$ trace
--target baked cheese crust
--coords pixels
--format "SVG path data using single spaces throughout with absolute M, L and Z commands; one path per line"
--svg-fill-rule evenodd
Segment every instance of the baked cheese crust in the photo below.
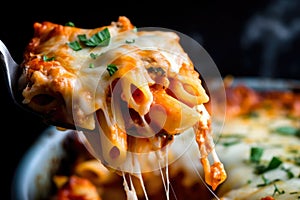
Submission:
M 35 111 L 42 114 L 49 123 L 57 123 L 63 127 L 77 129 L 81 131 L 99 135 L 100 145 L 96 146 L 101 150 L 96 154 L 105 166 L 125 177 L 127 173 L 141 178 L 140 174 L 149 168 L 162 168 L 168 165 L 168 158 L 167 149 L 174 141 L 177 136 L 192 128 L 195 135 L 195 143 L 198 145 L 206 181 L 214 190 L 226 179 L 226 172 L 215 151 L 212 136 L 210 115 L 204 104 L 209 102 L 209 98 L 196 71 L 192 62 L 179 43 L 180 38 L 175 32 L 154 30 L 138 31 L 128 18 L 121 16 L 117 22 L 113 22 L 109 25 L 93 29 L 81 29 L 69 24 L 63 25 L 46 22 L 34 24 L 34 35 L 24 53 L 24 60 L 21 65 L 23 72 L 20 81 L 22 87 L 23 103 Z M 124 187 L 127 193 L 128 199 L 135 199 L 135 190 L 127 185 L 128 180 L 124 179 Z M 148 160 L 154 156 L 159 162 L 154 162 Z M 213 154 L 213 160 L 208 159 L 209 154 Z
M 254 89 L 245 83 L 235 85 L 229 84 L 226 76 L 225 80 L 226 90 L 226 118 L 225 123 L 217 118 L 214 122 L 214 127 L 223 126 L 216 129 L 221 131 L 220 136 L 216 141 L 216 148 L 224 165 L 228 175 L 227 179 L 214 191 L 207 189 L 198 173 L 203 167 L 190 159 L 197 156 L 198 147 L 194 144 L 175 162 L 169 166 L 170 183 L 174 191 L 172 199 L 190 199 L 251 200 L 294 200 L 299 198 L 300 194 L 300 100 L 300 94 L 289 89 L 271 90 L 262 86 L 259 90 Z M 77 159 L 82 161 L 72 165 L 73 172 L 70 176 L 77 176 L 92 181 L 99 192 L 99 196 L 105 200 L 115 195 L 121 200 L 125 195 L 120 189 L 123 181 L 115 178 L 110 172 L 95 166 L 92 158 L 81 152 Z M 165 199 L 163 185 L 159 177 L 159 171 L 144 175 L 145 183 L 150 199 Z M 140 200 L 145 198 L 141 186 L 137 186 L 137 193 Z M 187 140 L 187 137 L 193 137 L 190 132 L 179 136 L 180 140 Z M 174 146 L 173 153 L 182 153 L 182 146 Z M 64 176 L 65 180 L 70 179 L 68 175 L 58 173 L 54 178 Z M 87 174 L 99 174 L 90 178 Z M 110 189 L 102 190 L 108 184 Z M 138 181 L 134 180 L 134 184 L 139 185 Z M 71 184 L 66 181 L 65 185 Z M 114 193 L 110 191 L 120 191 Z

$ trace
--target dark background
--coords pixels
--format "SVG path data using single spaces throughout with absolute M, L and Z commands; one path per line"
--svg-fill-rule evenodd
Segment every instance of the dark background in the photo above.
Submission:
M 4 42 L 17 63 L 22 62 L 22 52 L 33 35 L 33 22 L 49 21 L 61 24 L 71 21 L 78 27 L 85 28 L 93 28 L 109 24 L 120 16 L 126 16 L 138 27 L 161 27 L 175 30 L 188 35 L 198 41 L 210 55 L 216 64 L 222 76 L 230 75 L 239 76 L 252 76 L 296 79 L 300 80 L 300 6 L 299 1 L 273 0 L 274 1 L 261 0 L 259 1 L 241 1 L 237 2 L 223 1 L 199 1 L 196 5 L 186 2 L 172 3 L 172 7 L 161 8 L 161 2 L 148 2 L 144 1 L 139 3 L 127 2 L 123 5 L 115 2 L 93 2 L 83 1 L 76 4 L 65 2 L 66 6 L 61 7 L 59 2 L 38 3 L 20 2 L 14 6 L 14 2 L 7 2 L 7 6 L 1 6 L 0 40 Z M 1 126 L 2 126 L 1 141 L 2 165 L 5 169 L 4 174 L 5 180 L 1 179 L 4 185 L 0 194 L 0 199 L 10 199 L 11 183 L 15 171 L 22 157 L 47 126 L 40 119 L 17 108 L 12 102 L 7 92 L 4 79 L 0 75 L 2 115 Z M 11 11 L 18 8 L 18 12 Z

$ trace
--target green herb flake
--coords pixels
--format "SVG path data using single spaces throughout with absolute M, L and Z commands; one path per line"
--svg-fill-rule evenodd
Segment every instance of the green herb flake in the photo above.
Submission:
M 108 65 L 107 66 L 107 71 L 108 71 L 110 76 L 112 76 L 118 69 L 116 65 L 114 64 L 110 64 Z
M 43 55 L 43 61 L 45 61 L 46 62 L 55 60 L 55 59 L 54 55 L 53 57 L 48 57 L 45 55 Z
M 92 59 L 96 59 L 97 57 L 98 55 L 99 57 L 99 54 L 91 53 L 90 52 L 90 56 Z
M 77 35 L 78 40 L 82 42 L 84 42 L 88 41 L 88 39 L 85 34 L 79 34 L 81 35 Z
M 290 126 L 283 126 L 276 128 L 274 131 L 279 134 L 285 135 L 289 135 L 294 136 L 300 135 L 300 129 L 298 128 L 297 128 Z
M 264 149 L 259 147 L 252 147 L 250 151 L 250 161 L 253 163 L 259 163 L 264 151 Z
M 269 170 L 274 169 L 281 165 L 282 163 L 282 162 L 279 158 L 274 156 L 270 162 L 268 166 L 268 168 Z
M 95 34 L 89 39 L 85 41 L 84 42 L 86 46 L 93 47 L 100 46 L 105 47 L 103 46 L 108 46 L 110 41 L 110 33 L 108 28 L 106 28 L 101 31 L 100 31 Z
M 277 193 L 280 195 L 285 193 L 285 191 L 283 190 L 280 191 L 277 186 L 278 185 L 274 184 L 274 191 L 272 196 L 274 197 L 276 194 Z
M 74 51 L 78 51 L 82 49 L 82 47 L 78 41 L 75 41 L 67 43 L 69 47 L 73 49 Z
M 77 40 L 69 43 L 68 44 L 69 47 L 76 51 L 78 51 L 82 49 L 82 46 L 80 45 L 84 45 L 88 47 L 92 47 L 101 46 L 101 47 L 108 46 L 110 41 L 110 33 L 108 28 L 106 28 L 101 31 L 98 32 L 88 39 L 86 35 L 84 34 L 77 35 L 78 41 Z
M 263 181 L 263 183 L 262 184 L 258 184 L 257 187 L 263 187 L 271 183 L 272 182 L 263 175 L 261 177 Z
M 223 146 L 228 147 L 233 145 L 241 143 L 240 142 L 240 140 L 233 140 L 231 141 L 227 141 L 222 143 Z
M 291 169 L 286 168 L 282 167 L 281 169 L 286 172 L 288 178 L 290 179 L 295 177 L 296 176 L 292 173 Z
M 129 39 L 125 40 L 125 43 L 130 44 L 135 42 L 135 39 Z
M 298 166 L 300 166 L 300 157 L 295 157 L 294 160 L 295 164 Z
M 89 66 L 89 68 L 94 68 L 95 67 L 93 63 L 90 63 Z
M 65 26 L 75 27 L 75 24 L 72 22 L 69 22 L 65 23 Z
M 282 162 L 279 158 L 274 156 L 269 163 L 268 166 L 260 165 L 256 166 L 255 171 L 256 174 L 261 174 L 266 172 L 270 170 L 276 169 L 278 167 L 282 164 Z

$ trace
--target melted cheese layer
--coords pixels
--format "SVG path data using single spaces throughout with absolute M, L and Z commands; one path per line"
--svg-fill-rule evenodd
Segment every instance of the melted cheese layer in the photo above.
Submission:
M 93 29 L 83 29 L 55 24 L 48 22 L 34 24 L 35 33 L 24 54 L 24 61 L 21 66 L 23 70 L 21 79 L 27 81 L 22 93 L 24 98 L 23 102 L 33 109 L 54 121 L 71 124 L 80 129 L 84 128 L 90 134 L 99 134 L 100 145 L 96 146 L 99 151 L 95 153 L 106 167 L 120 172 L 127 172 L 136 176 L 149 169 L 160 169 L 168 165 L 166 150 L 176 136 L 192 128 L 196 136 L 195 138 L 201 157 L 201 161 L 205 174 L 205 181 L 215 190 L 226 178 L 226 173 L 214 149 L 210 124 L 210 116 L 204 104 L 210 100 L 202 85 L 199 75 L 189 57 L 182 48 L 179 42 L 179 36 L 171 31 L 137 31 L 126 17 L 120 17 L 117 22 L 112 22 L 111 25 Z M 104 45 L 97 44 L 94 48 L 87 45 L 86 40 L 93 43 L 104 38 L 108 42 Z M 110 36 L 106 38 L 101 33 L 107 29 Z M 130 197 L 135 194 L 134 190 L 127 192 Z M 208 154 L 212 154 L 213 162 L 208 159 Z M 84 45 L 74 50 L 75 45 Z M 154 157 L 159 162 L 151 162 Z

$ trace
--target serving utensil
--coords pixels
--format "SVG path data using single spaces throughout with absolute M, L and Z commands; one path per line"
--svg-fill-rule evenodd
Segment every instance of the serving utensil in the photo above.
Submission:
M 18 78 L 19 70 L 19 66 L 13 59 L 10 53 L 7 48 L 1 40 L 0 41 L 0 53 L 1 51 L 0 57 L 1 63 L 1 67 L 4 71 L 4 78 L 6 79 L 6 83 L 9 94 L 11 98 L 17 106 L 23 107 L 19 102 L 17 99 L 18 94 L 17 93 L 18 88 L 17 90 L 18 81 L 19 77 Z
M 20 83 L 20 79 L 21 69 L 19 66 L 19 64 L 15 62 L 5 44 L 0 40 L 0 65 L 2 69 L 4 72 L 4 76 L 6 83 L 7 89 L 12 101 L 14 102 L 14 104 L 22 110 L 30 113 L 41 118 L 41 120 L 45 122 L 46 124 L 64 128 L 69 129 L 75 129 L 75 126 L 71 124 L 64 123 L 47 118 L 39 113 L 35 112 L 25 105 L 22 102 Z
M 19 64 L 15 62 L 5 44 L 0 40 L 0 66 L 4 72 L 4 76 L 6 83 L 7 89 L 10 96 L 15 105 L 25 112 L 30 113 L 40 118 L 46 124 L 50 126 L 54 126 L 67 129 L 68 130 L 77 130 L 77 132 L 89 151 L 97 158 L 100 158 L 101 154 L 100 141 L 99 134 L 95 134 L 95 132 L 99 132 L 99 130 L 89 130 L 79 127 L 77 127 L 73 124 L 69 124 L 64 122 L 56 121 L 45 116 L 39 113 L 32 110 L 24 104 L 22 102 L 22 98 L 21 94 L 22 94 L 21 88 L 20 77 L 22 71 Z

